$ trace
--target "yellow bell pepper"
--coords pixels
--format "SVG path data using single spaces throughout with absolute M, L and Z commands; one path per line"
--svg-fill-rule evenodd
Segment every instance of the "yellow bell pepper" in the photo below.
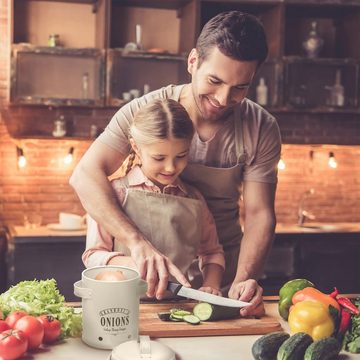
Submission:
M 291 333 L 294 334 L 300 332 L 304 332 L 311 336 L 315 342 L 316 341 L 322 338 L 331 336 L 335 329 L 334 321 L 330 313 L 327 305 L 317 301 L 303 301 L 295 304 L 290 311 L 288 321 Z

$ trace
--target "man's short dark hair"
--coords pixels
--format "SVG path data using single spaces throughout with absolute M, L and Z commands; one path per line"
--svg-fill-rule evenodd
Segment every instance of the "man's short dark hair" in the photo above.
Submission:
M 196 48 L 199 55 L 199 66 L 206 58 L 211 50 L 216 46 L 223 54 L 236 60 L 245 61 L 258 61 L 258 67 L 267 59 L 268 49 L 264 28 L 262 24 L 255 16 L 238 11 L 228 11 L 219 14 L 212 18 L 205 24 L 197 41 Z

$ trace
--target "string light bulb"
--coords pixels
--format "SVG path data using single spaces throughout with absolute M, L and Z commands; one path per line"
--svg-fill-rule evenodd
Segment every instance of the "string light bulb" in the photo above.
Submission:
M 283 159 L 281 157 L 278 163 L 277 168 L 282 171 L 285 170 L 286 166 L 286 165 Z
M 19 168 L 24 168 L 26 166 L 27 162 L 27 161 L 22 148 L 18 146 L 16 147 L 17 153 L 17 163 Z
M 72 163 L 73 159 L 74 147 L 70 147 L 68 154 L 64 157 L 64 164 L 68 165 Z
M 336 159 L 335 158 L 334 152 L 329 152 L 328 166 L 333 169 L 336 169 L 338 164 L 337 163 Z

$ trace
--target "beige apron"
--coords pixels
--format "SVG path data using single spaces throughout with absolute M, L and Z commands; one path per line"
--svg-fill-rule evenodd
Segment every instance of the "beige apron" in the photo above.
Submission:
M 222 287 L 223 292 L 227 291 L 235 276 L 237 267 L 242 232 L 239 220 L 239 200 L 240 192 L 239 188 L 242 180 L 242 173 L 246 155 L 244 147 L 243 130 L 243 122 L 240 110 L 240 106 L 235 108 L 235 117 L 234 121 L 235 131 L 235 140 L 237 156 L 237 164 L 229 168 L 219 168 L 211 167 L 200 164 L 189 164 L 180 177 L 190 184 L 194 185 L 202 194 L 205 198 L 209 208 L 214 217 L 220 242 L 223 247 L 225 254 L 225 271 L 223 276 Z M 193 277 L 198 278 L 200 273 L 197 270 L 198 266 L 194 261 L 191 271 Z
M 198 225 L 201 217 L 202 204 L 200 200 L 172 195 L 132 189 L 128 187 L 127 178 L 121 179 L 126 188 L 126 196 L 122 206 L 124 211 L 144 235 L 161 253 L 170 258 L 186 277 L 187 277 L 189 268 L 196 257 L 202 234 L 202 227 Z M 114 241 L 114 250 L 124 252 L 126 256 L 131 254 L 127 248 L 118 241 Z M 186 187 L 189 194 L 193 191 Z

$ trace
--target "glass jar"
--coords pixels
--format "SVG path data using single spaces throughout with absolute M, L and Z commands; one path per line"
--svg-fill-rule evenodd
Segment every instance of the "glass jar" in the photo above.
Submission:
M 50 34 L 48 40 L 48 46 L 50 47 L 54 47 L 59 46 L 59 35 L 57 34 Z
M 55 137 L 62 137 L 66 135 L 66 123 L 64 117 L 65 116 L 60 116 L 60 118 L 54 121 L 54 128 L 52 134 Z
M 318 34 L 317 26 L 317 22 L 312 20 L 311 25 L 311 29 L 308 37 L 303 43 L 303 47 L 305 51 L 307 56 L 310 58 L 314 58 L 318 57 L 319 54 L 322 49 L 324 42 L 324 41 Z

